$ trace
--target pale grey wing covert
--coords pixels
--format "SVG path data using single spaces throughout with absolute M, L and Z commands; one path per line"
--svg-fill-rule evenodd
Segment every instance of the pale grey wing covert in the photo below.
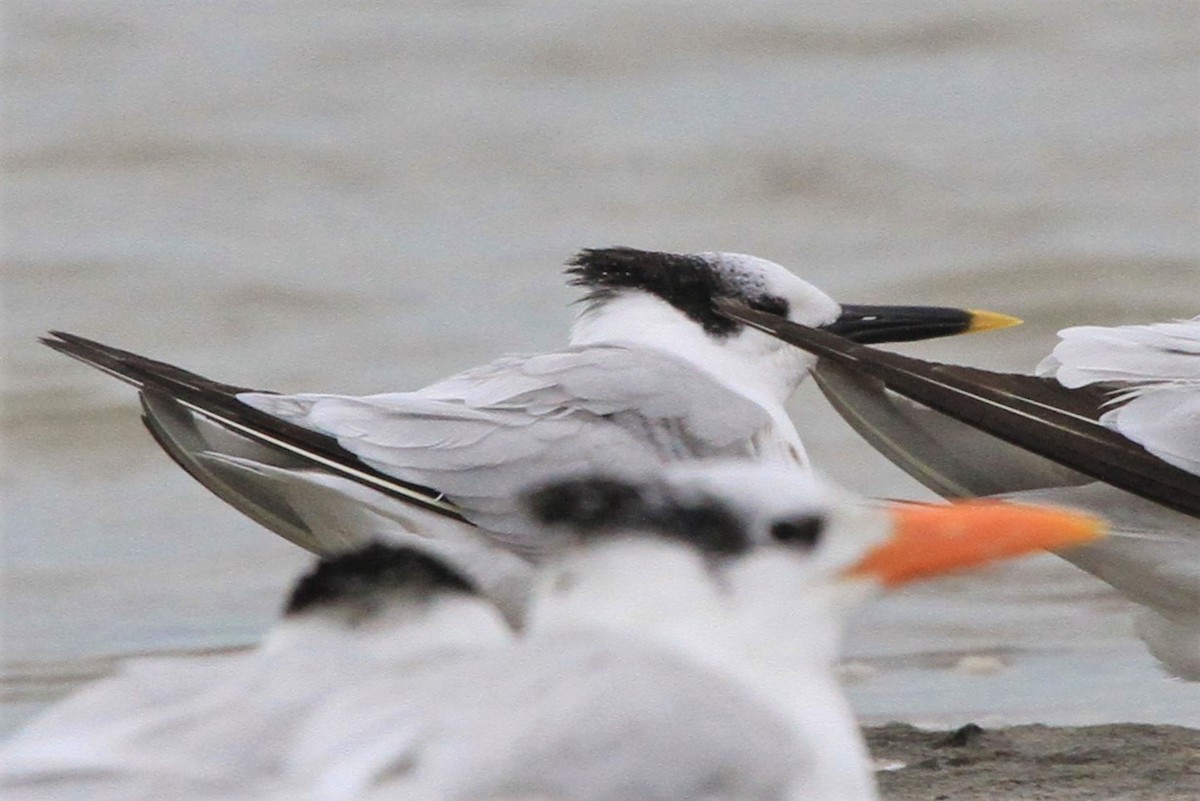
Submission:
M 134 798 L 174 798 L 188 800 L 231 798 L 258 777 L 245 769 L 272 742 L 273 728 L 279 721 L 276 698 L 296 682 L 285 680 L 283 689 L 260 671 L 260 653 L 251 652 L 199 659 L 154 660 L 82 692 L 21 733 L 5 751 L 0 774 L 0 793 L 6 797 L 54 800 L 84 798 L 106 801 Z
M 438 490 L 470 519 L 521 552 L 537 553 L 539 535 L 529 532 L 515 501 L 518 491 L 541 479 L 594 469 L 651 470 L 666 462 L 699 458 L 751 456 L 755 437 L 771 425 L 770 415 L 762 407 L 681 360 L 663 352 L 607 345 L 574 347 L 528 357 L 507 357 L 415 392 L 365 396 L 241 394 L 239 398 L 252 407 L 285 420 L 335 437 L 339 445 L 369 466 L 394 477 Z
M 732 683 L 636 639 L 580 634 L 526 642 L 501 654 L 432 661 L 401 674 L 377 676 L 328 700 L 296 731 L 289 772 L 293 786 L 317 789 L 323 798 L 500 798 L 511 797 L 568 798 L 580 801 L 719 799 L 783 799 L 810 757 L 775 715 Z
M 111 375 L 139 390 L 144 422 L 156 441 L 187 473 L 247 516 L 295 543 L 314 551 L 328 553 L 380 536 L 419 534 L 430 520 L 441 529 L 455 529 L 456 534 L 476 531 L 451 504 L 437 500 L 438 492 L 377 473 L 340 448 L 332 438 L 263 414 L 236 400 L 236 395 L 249 389 L 212 380 L 175 366 L 63 332 L 56 332 L 42 341 L 52 348 Z

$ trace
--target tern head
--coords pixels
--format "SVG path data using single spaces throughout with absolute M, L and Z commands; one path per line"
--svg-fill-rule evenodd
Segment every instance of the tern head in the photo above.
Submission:
M 718 503 L 745 529 L 751 548 L 740 558 L 773 552 L 794 560 L 798 571 L 815 581 L 854 582 L 883 591 L 960 568 L 965 568 L 1042 549 L 1064 549 L 1090 541 L 1104 534 L 1105 522 L 1093 515 L 1057 508 L 993 501 L 971 501 L 935 504 L 867 499 L 853 494 L 805 471 L 779 464 L 717 461 L 673 465 L 664 472 L 665 493 L 684 502 Z
M 995 502 L 969 502 L 936 505 L 877 501 L 857 497 L 804 471 L 775 464 L 714 461 L 675 465 L 652 478 L 580 477 L 543 487 L 525 496 L 534 519 L 572 532 L 562 540 L 566 551 L 616 549 L 620 543 L 637 540 L 672 544 L 676 551 L 690 551 L 689 581 L 707 571 L 717 594 L 729 594 L 755 617 L 781 614 L 783 627 L 805 618 L 803 606 L 838 627 L 858 604 L 881 591 L 951 571 L 1043 549 L 1064 549 L 1102 536 L 1105 524 L 1094 516 L 1059 509 Z M 637 573 L 637 582 L 674 581 L 668 561 L 630 558 L 620 568 Z
M 359 549 L 322 558 L 311 571 L 297 582 L 287 603 L 284 621 L 272 631 L 263 648 L 278 653 L 297 649 L 307 653 L 323 647 L 339 653 L 353 652 L 357 658 L 394 660 L 433 649 L 489 647 L 509 643 L 513 634 L 494 603 L 477 591 L 475 585 L 447 563 L 414 547 L 375 542 Z
M 376 542 L 359 549 L 323 558 L 295 584 L 285 608 L 285 616 L 292 617 L 315 614 L 332 615 L 351 625 L 358 625 L 376 618 L 392 606 L 423 606 L 447 597 L 474 597 L 479 595 L 473 584 L 456 571 L 440 561 L 415 549 Z
M 683 505 L 660 479 L 609 475 L 585 475 L 557 480 L 526 492 L 522 499 L 532 524 L 553 531 L 552 545 L 536 574 L 526 623 L 530 632 L 539 633 L 578 628 L 622 633 L 676 646 L 691 653 L 705 650 L 708 643 L 722 635 L 713 630 L 725 616 L 724 602 L 712 568 L 714 563 L 746 551 L 751 546 L 743 526 L 722 503 L 697 499 Z
M 815 359 L 788 351 L 770 337 L 720 313 L 714 305 L 717 301 L 731 301 L 808 326 L 823 328 L 862 343 L 906 341 L 946 336 L 1014 324 L 1016 319 L 988 312 L 927 306 L 843 305 L 777 263 L 750 255 L 718 252 L 679 254 L 615 247 L 582 250 L 567 266 L 572 284 L 585 290 L 582 311 L 572 332 L 573 345 L 602 341 L 635 342 L 669 350 L 720 372 L 719 353 L 756 361 L 755 369 L 775 367 L 784 391 L 789 394 Z

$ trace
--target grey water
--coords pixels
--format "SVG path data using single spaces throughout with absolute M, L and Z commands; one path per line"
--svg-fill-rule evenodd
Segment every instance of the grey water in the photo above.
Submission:
M 1028 320 L 1022 328 L 906 347 L 906 353 L 1000 369 L 1031 370 L 1066 324 L 1148 321 L 1200 313 L 1200 7 L 1190 2 L 789 2 L 597 3 L 469 2 L 152 2 L 148 0 L 9 0 L 3 11 L 3 511 L 0 703 L 4 730 L 130 655 L 246 646 L 270 626 L 289 583 L 310 557 L 231 511 L 174 467 L 141 429 L 132 391 L 35 343 L 51 327 L 81 333 L 235 383 L 281 390 L 376 391 L 411 388 L 500 354 L 558 347 L 572 316 L 560 266 L 579 247 L 617 244 L 669 250 L 732 250 L 779 260 L 845 302 L 925 302 L 997 309 Z M 1200 691 L 1164 677 L 1131 634 L 1127 605 L 1098 582 L 1048 555 L 904 590 L 860 617 L 850 642 L 852 698 L 865 721 L 1021 723 L 1171 722 L 1200 726 Z M 808 387 L 792 408 L 817 465 L 852 488 L 875 496 L 930 497 L 856 438 Z

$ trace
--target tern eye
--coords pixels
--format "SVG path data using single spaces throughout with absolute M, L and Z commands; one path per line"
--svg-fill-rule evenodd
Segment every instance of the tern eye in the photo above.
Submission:
M 775 296 L 764 296 L 749 300 L 747 305 L 752 309 L 772 314 L 783 317 L 787 317 L 789 312 L 789 304 L 785 299 Z
M 770 535 L 774 540 L 783 544 L 800 547 L 806 549 L 812 549 L 819 543 L 825 524 L 824 518 L 814 515 L 775 522 L 770 529 Z

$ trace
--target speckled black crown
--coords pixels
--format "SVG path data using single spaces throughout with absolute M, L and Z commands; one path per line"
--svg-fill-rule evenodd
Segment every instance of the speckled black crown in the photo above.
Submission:
M 722 337 L 736 333 L 742 325 L 719 315 L 713 308 L 713 300 L 718 297 L 736 298 L 756 309 L 786 316 L 789 307 L 785 300 L 759 291 L 746 291 L 748 287 L 721 272 L 714 264 L 699 256 L 648 251 L 621 246 L 601 249 L 583 249 L 568 264 L 569 284 L 589 289 L 581 301 L 591 307 L 601 304 L 625 290 L 639 290 L 651 293 L 665 300 L 696 322 L 710 335 Z
M 682 500 L 671 496 L 662 485 L 655 483 L 638 484 L 606 477 L 587 477 L 553 483 L 527 493 L 523 499 L 527 512 L 534 521 L 543 525 L 569 528 L 584 540 L 601 539 L 608 535 L 634 531 L 651 532 L 685 542 L 706 553 L 717 555 L 734 555 L 746 551 L 750 544 L 745 528 L 727 506 L 712 498 L 699 496 Z
M 386 593 L 398 592 L 415 599 L 428 598 L 440 593 L 476 594 L 477 590 L 467 579 L 438 560 L 412 548 L 373 543 L 361 549 L 325 558 L 296 583 L 284 612 L 289 615 L 303 612 L 319 606 L 346 604 L 370 608 L 378 604 Z

